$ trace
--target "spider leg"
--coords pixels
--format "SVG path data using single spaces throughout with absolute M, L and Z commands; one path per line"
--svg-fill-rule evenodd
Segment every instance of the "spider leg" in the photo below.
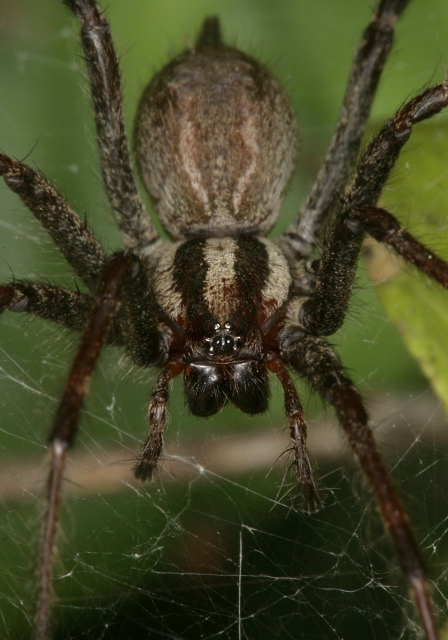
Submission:
M 429 586 L 424 567 L 405 512 L 394 488 L 388 471 L 377 448 L 372 432 L 368 424 L 368 417 L 359 393 L 345 373 L 335 354 L 330 347 L 323 339 L 306 335 L 296 327 L 290 326 L 284 330 L 282 338 L 282 353 L 287 362 L 315 388 L 323 399 L 334 406 L 338 419 L 345 432 L 374 495 L 386 528 L 394 543 L 404 573 L 417 606 L 426 640 L 438 640 L 439 637 L 433 614 Z
M 102 348 L 106 342 L 113 319 L 120 307 L 120 291 L 124 281 L 133 276 L 135 268 L 135 257 L 129 254 L 118 254 L 111 259 L 105 268 L 101 278 L 96 300 L 83 333 L 80 345 L 67 381 L 53 424 L 49 440 L 51 456 L 50 469 L 47 488 L 46 507 L 39 556 L 39 568 L 36 611 L 34 633 L 35 640 L 47 640 L 49 635 L 51 594 L 51 580 L 56 531 L 59 515 L 60 495 L 66 456 L 76 434 L 80 414 L 95 366 Z
M 290 375 L 283 364 L 281 358 L 274 358 L 268 361 L 267 366 L 278 378 L 283 388 L 285 399 L 285 410 L 290 423 L 290 432 L 297 480 L 301 490 L 304 504 L 307 511 L 312 512 L 318 510 L 322 504 L 315 484 L 312 467 L 309 459 L 306 446 L 307 432 L 307 426 L 304 417 L 303 409 L 295 387 Z
M 24 281 L 18 281 L 13 283 L 0 286 L 0 313 L 6 310 L 14 312 L 26 312 L 62 325 L 70 329 L 80 331 L 84 329 L 93 304 L 93 298 L 89 295 L 55 287 L 47 284 Z
M 428 263 L 435 256 L 403 230 L 398 233 L 399 223 L 390 215 L 377 209 L 377 222 L 371 213 L 403 146 L 410 137 L 413 125 L 438 113 L 448 105 L 448 80 L 426 90 L 400 108 L 392 119 L 386 123 L 364 152 L 357 169 L 342 199 L 339 210 L 335 216 L 325 236 L 318 274 L 313 294 L 303 305 L 299 317 L 307 332 L 317 335 L 330 335 L 340 327 L 345 317 L 364 230 L 391 245 L 399 253 L 424 271 L 426 262 L 428 275 L 437 279 L 435 269 L 431 270 Z M 444 262 L 437 257 L 439 269 Z M 426 261 L 422 259 L 422 253 L 427 255 Z M 404 248 L 407 242 L 408 249 Z
M 437 255 L 400 226 L 398 220 L 391 214 L 382 208 L 366 206 L 352 212 L 349 217 L 350 223 L 369 234 L 378 241 L 388 245 L 398 254 L 427 275 L 448 289 L 448 263 Z
M 177 361 L 170 361 L 164 366 L 155 386 L 152 392 L 148 413 L 150 429 L 148 437 L 145 443 L 139 460 L 134 469 L 134 473 L 136 477 L 142 480 L 150 480 L 157 468 L 157 464 L 163 449 L 163 438 L 166 421 L 166 411 L 169 395 L 169 384 L 172 378 L 182 372 L 182 364 Z
M 379 197 L 389 175 L 404 145 L 410 137 L 414 125 L 432 117 L 448 106 L 448 79 L 427 89 L 403 105 L 390 120 L 386 122 L 364 152 L 358 164 L 354 175 L 344 194 L 343 199 L 352 210 L 364 204 L 371 205 L 375 204 Z
M 35 216 L 52 238 L 76 273 L 91 290 L 96 290 L 98 279 L 105 262 L 105 255 L 101 246 L 87 226 L 65 200 L 45 178 L 26 165 L 0 153 L 0 174 L 9 188 L 16 193 Z
M 109 26 L 97 4 L 92 0 L 64 0 L 64 2 L 77 17 L 81 24 L 81 40 L 90 80 L 92 94 L 101 167 L 106 190 L 110 204 L 127 247 L 141 253 L 156 241 L 159 237 L 150 219 L 138 189 L 132 166 L 130 150 L 125 127 L 122 93 L 118 61 L 111 38 Z
M 323 224 L 338 204 L 338 196 L 344 189 L 354 169 L 375 93 L 383 68 L 392 46 L 395 24 L 410 0 L 382 0 L 366 29 L 352 65 L 345 95 L 332 140 L 311 191 L 296 218 L 282 237 L 301 257 L 309 257 L 315 247 Z
M 145 368 L 152 367 L 159 367 L 166 362 L 168 355 L 168 344 L 164 335 L 159 326 L 159 309 L 157 305 L 151 284 L 151 276 L 154 268 L 145 261 L 141 260 L 139 270 L 135 277 L 129 282 L 123 291 L 122 298 L 122 309 L 113 332 L 113 345 L 116 341 L 122 341 L 126 349 L 126 353 L 137 366 Z

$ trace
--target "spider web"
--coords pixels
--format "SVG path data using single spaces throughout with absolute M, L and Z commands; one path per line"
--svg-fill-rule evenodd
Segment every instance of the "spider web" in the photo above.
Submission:
M 88 405 L 76 450 L 68 468 L 55 580 L 58 638 L 166 637 L 171 638 L 254 638 L 259 637 L 356 638 L 405 638 L 416 637 L 413 611 L 395 557 L 372 502 L 330 415 L 310 419 L 310 449 L 317 464 L 325 506 L 318 514 L 306 515 L 292 508 L 286 456 L 278 457 L 288 445 L 278 398 L 274 399 L 271 416 L 237 423 L 237 413 L 231 410 L 203 424 L 191 421 L 182 407 L 180 389 L 174 389 L 166 456 L 158 480 L 144 487 L 132 479 L 131 466 L 141 438 L 147 383 L 130 390 L 128 377 L 109 377 L 117 359 L 110 354 L 104 358 Z M 46 422 L 56 402 L 26 371 L 33 362 L 10 361 L 2 355 L 2 387 L 10 400 L 20 396 L 20 403 L 5 403 L 1 413 L 14 422 L 8 433 L 9 439 L 27 443 L 30 455 L 9 457 L 4 464 L 0 486 L 4 501 L 1 564 L 6 579 L 2 587 L 2 608 L 6 637 L 21 638 L 30 622 L 30 588 L 46 466 L 38 433 L 15 427 L 24 424 L 31 428 Z M 446 422 L 429 390 L 414 396 L 373 396 L 370 403 L 379 440 L 391 466 L 397 487 L 405 502 L 433 580 L 437 605 L 444 611 L 446 591 L 447 496 L 445 478 Z M 48 358 L 52 372 L 64 373 L 59 357 Z M 23 402 L 35 407 L 33 417 L 24 415 Z M 132 392 L 135 398 L 130 405 L 122 400 Z M 34 346 L 29 360 L 40 359 Z
M 57 638 L 101 638 L 240 639 L 271 638 L 406 639 L 419 637 L 413 609 L 390 541 L 332 414 L 300 387 L 309 417 L 309 445 L 325 504 L 317 514 L 307 515 L 295 509 L 289 468 L 288 438 L 280 394 L 275 386 L 269 414 L 251 419 L 230 408 L 208 421 L 192 420 L 184 407 L 180 385 L 174 385 L 163 467 L 157 480 L 146 486 L 132 480 L 132 465 L 146 432 L 146 410 L 153 378 L 131 368 L 116 351 L 105 352 L 94 380 L 75 449 L 67 471 L 55 573 Z M 413 524 L 434 586 L 434 598 L 443 623 L 447 604 L 447 424 L 436 399 L 401 346 L 398 337 L 374 301 L 374 291 L 360 276 L 348 328 L 334 339 L 367 400 L 375 432 Z M 1 321 L 0 380 L 0 433 L 2 518 L 0 559 L 1 635 L 6 638 L 27 638 L 32 621 L 33 579 L 47 465 L 45 438 L 76 344 L 76 337 L 37 320 L 6 314 Z M 80 212 L 86 209 L 109 248 L 119 246 L 101 193 L 89 179 L 95 165 L 94 150 L 81 147 L 82 127 L 90 118 L 79 90 L 66 12 L 46 6 L 31 29 L 26 19 L 33 4 L 24 0 L 10 7 L 0 4 L 11 34 L 10 70 L 4 81 L 10 90 L 0 101 L 1 149 L 22 158 L 41 134 L 32 158 L 64 191 Z M 45 278 L 72 287 L 72 279 L 63 260 L 12 195 L 1 189 L 2 278 Z M 329 126 L 311 121 L 301 130 L 305 157 L 316 135 L 326 138 Z M 166 60 L 167 43 L 182 41 L 168 25 L 158 62 Z M 367 7 L 352 29 L 355 40 L 371 9 Z M 181 33 L 193 33 L 201 18 L 193 16 Z M 422 80 L 413 78 L 410 87 L 416 89 L 427 79 L 428 63 L 420 63 L 427 73 Z M 266 41 L 269 30 L 262 36 L 250 35 L 241 43 Z M 272 19 L 268 4 L 261 5 L 261 22 Z M 387 115 L 409 93 L 408 86 L 387 110 Z M 63 106 L 53 104 L 55 82 Z M 313 84 L 303 95 L 316 91 L 322 98 L 322 88 Z M 283 34 L 289 17 L 277 18 Z M 147 77 L 147 63 L 139 79 L 140 87 Z M 346 12 L 354 12 L 354 3 L 347 2 Z M 88 193 L 77 189 L 87 181 Z M 242 3 L 248 20 L 250 5 Z M 139 42 L 134 34 L 125 43 Z M 306 16 L 300 12 L 301 32 Z M 432 19 L 441 20 L 440 8 Z M 143 9 L 137 1 L 133 11 Z

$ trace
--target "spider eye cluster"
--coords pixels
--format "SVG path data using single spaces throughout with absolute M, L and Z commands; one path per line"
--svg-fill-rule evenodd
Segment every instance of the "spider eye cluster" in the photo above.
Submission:
M 241 337 L 232 333 L 233 326 L 230 321 L 227 321 L 223 324 L 216 322 L 213 327 L 215 334 L 214 336 L 205 338 L 205 342 L 207 346 L 209 354 L 218 355 L 230 355 L 236 351 L 241 347 Z

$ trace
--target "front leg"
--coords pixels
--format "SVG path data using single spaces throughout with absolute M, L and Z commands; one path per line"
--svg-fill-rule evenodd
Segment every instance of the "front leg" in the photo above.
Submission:
M 90 312 L 61 400 L 54 418 L 49 440 L 51 460 L 47 488 L 46 507 L 40 544 L 37 596 L 34 640 L 47 640 L 49 636 L 52 583 L 52 573 L 57 525 L 59 519 L 60 497 L 67 453 L 73 442 L 77 431 L 80 415 L 95 367 L 108 335 L 113 325 L 113 320 L 121 306 L 121 292 L 123 285 L 134 277 L 136 266 L 135 257 L 129 254 L 117 254 L 110 259 L 102 274 L 95 302 Z
M 437 271 L 429 266 L 435 255 L 404 231 L 399 230 L 399 223 L 389 214 L 375 207 L 386 182 L 402 148 L 410 136 L 414 125 L 437 114 L 448 105 L 448 80 L 440 84 L 428 89 L 401 107 L 392 119 L 385 124 L 363 154 L 353 178 L 342 197 L 339 209 L 332 222 L 326 235 L 314 292 L 301 309 L 300 321 L 308 332 L 314 335 L 332 335 L 342 324 L 346 314 L 363 234 L 365 232 L 388 244 L 406 259 L 446 286 L 446 276 L 437 276 Z M 437 257 L 439 267 L 438 272 L 443 273 L 447 265 Z
M 315 335 L 332 335 L 342 324 L 346 314 L 356 268 L 357 261 L 362 239 L 365 233 L 388 246 L 412 265 L 448 289 L 448 263 L 441 258 L 401 227 L 397 219 L 384 209 L 370 206 L 363 206 L 350 212 L 346 218 L 337 220 L 328 233 L 320 265 L 317 284 L 314 293 L 302 306 L 299 319 L 306 331 Z
M 354 232 L 347 223 L 346 219 L 340 217 L 330 226 L 326 236 L 312 295 L 305 301 L 301 308 L 298 320 L 307 333 L 318 336 L 332 335 L 341 327 L 345 319 L 352 290 L 363 234 Z
M 427 640 L 438 640 L 439 636 L 434 618 L 428 580 L 409 521 L 394 487 L 389 473 L 378 449 L 368 420 L 368 416 L 361 397 L 330 346 L 323 339 L 306 335 L 299 327 L 289 326 L 283 330 L 281 338 L 282 358 L 295 370 L 321 395 L 322 399 L 334 407 L 338 419 L 358 460 L 361 470 L 370 486 L 383 519 L 384 525 L 393 542 L 410 590 L 419 612 L 421 625 Z

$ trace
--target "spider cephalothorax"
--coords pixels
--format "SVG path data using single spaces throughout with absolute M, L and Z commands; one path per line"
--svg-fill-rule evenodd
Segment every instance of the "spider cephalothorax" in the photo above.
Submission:
M 252 415 L 268 409 L 269 377 L 276 376 L 283 388 L 295 471 L 306 508 L 313 509 L 320 505 L 306 448 L 307 431 L 303 410 L 289 370 L 295 371 L 333 407 L 372 490 L 416 602 L 426 640 L 438 640 L 427 580 L 410 525 L 375 443 L 362 399 L 325 336 L 333 334 L 344 322 L 363 235 L 369 233 L 448 289 L 448 265 L 404 230 L 390 213 L 377 207 L 378 198 L 413 125 L 441 111 L 448 103 L 448 81 L 430 88 L 403 105 L 357 158 L 379 76 L 392 45 L 393 27 L 409 0 L 380 0 L 355 57 L 335 134 L 310 194 L 288 230 L 277 241 L 265 238 L 276 218 L 296 159 L 297 131 L 291 104 L 276 78 L 256 60 L 222 43 L 218 19 L 207 19 L 195 47 L 175 59 L 150 82 L 141 99 L 135 129 L 136 161 L 161 221 L 173 243 L 161 239 L 150 221 L 136 182 L 125 130 L 118 63 L 107 24 L 95 0 L 64 0 L 81 22 L 81 38 L 91 84 L 101 166 L 108 198 L 127 250 L 108 256 L 92 232 L 42 174 L 0 153 L 0 171 L 8 187 L 17 193 L 56 242 L 84 286 L 84 291 L 63 289 L 44 283 L 16 280 L 0 287 L 0 310 L 35 314 L 83 334 L 50 435 L 52 461 L 40 556 L 35 635 L 38 640 L 49 637 L 52 558 L 66 454 L 75 437 L 81 409 L 100 350 L 106 344 L 123 347 L 130 360 L 142 367 L 156 367 L 159 373 L 149 405 L 149 434 L 134 472 L 143 479 L 153 476 L 162 452 L 170 380 L 183 374 L 186 402 L 193 415 L 210 416 L 229 403 Z
M 292 278 L 286 257 L 274 243 L 264 238 L 236 233 L 235 222 L 230 218 L 228 236 L 187 240 L 164 252 L 156 271 L 154 294 L 162 311 L 162 324 L 166 323 L 172 332 L 172 341 L 169 345 L 167 358 L 180 358 L 185 365 L 184 372 L 186 399 L 192 413 L 199 416 L 207 416 L 217 412 L 229 401 L 242 410 L 253 414 L 265 411 L 268 405 L 268 387 L 266 359 L 276 340 L 276 334 L 284 323 L 287 303 L 290 299 Z

